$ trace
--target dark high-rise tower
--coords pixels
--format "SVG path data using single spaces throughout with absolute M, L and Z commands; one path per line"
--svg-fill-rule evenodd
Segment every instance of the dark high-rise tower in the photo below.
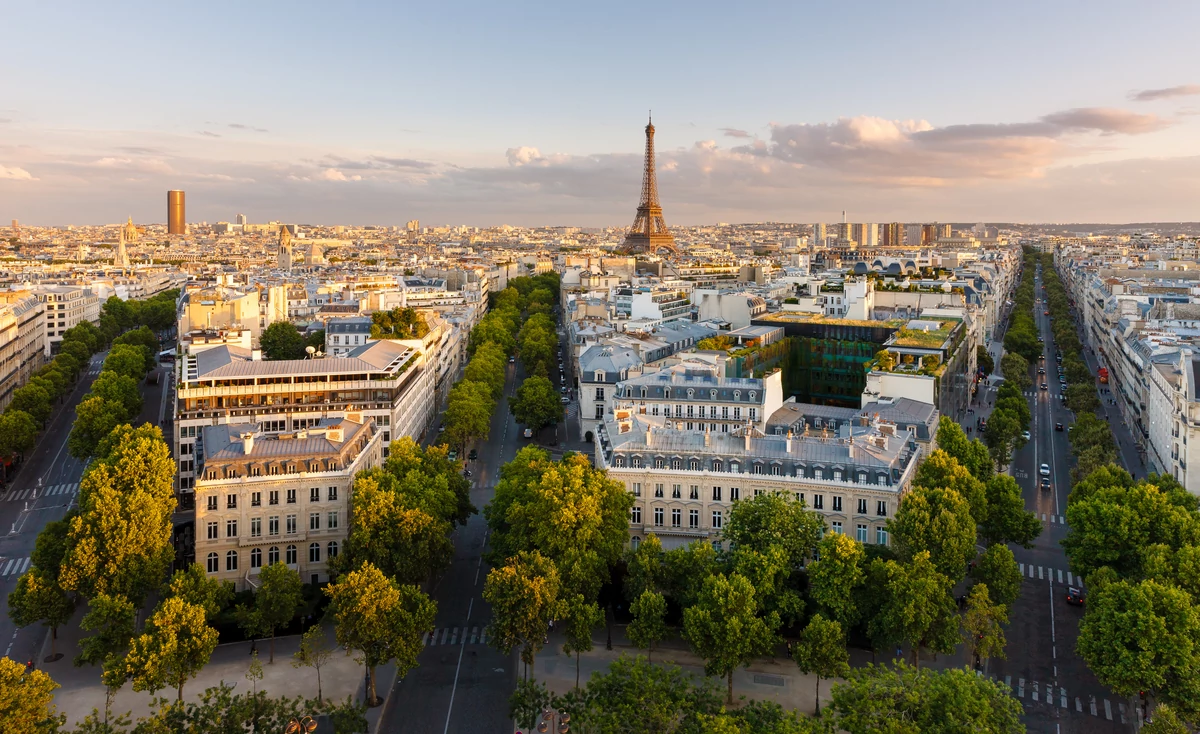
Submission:
M 655 162 L 654 135 L 655 129 L 651 122 L 645 128 L 646 138 L 645 159 L 640 201 L 634 222 L 625 240 L 625 244 L 638 251 L 655 254 L 660 248 L 675 251 L 674 240 L 666 225 L 658 195 Z
M 185 198 L 184 191 L 180 190 L 169 190 L 167 194 L 168 220 L 168 234 L 173 235 L 186 235 Z

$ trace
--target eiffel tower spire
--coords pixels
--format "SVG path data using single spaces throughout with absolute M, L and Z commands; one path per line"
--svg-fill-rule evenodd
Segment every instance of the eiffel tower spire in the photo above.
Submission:
M 654 136 L 655 130 L 651 118 L 645 129 L 646 137 L 645 158 L 640 201 L 634 221 L 625 240 L 625 244 L 636 250 L 653 254 L 661 248 L 675 252 L 674 240 L 666 225 L 658 194 L 655 161 Z

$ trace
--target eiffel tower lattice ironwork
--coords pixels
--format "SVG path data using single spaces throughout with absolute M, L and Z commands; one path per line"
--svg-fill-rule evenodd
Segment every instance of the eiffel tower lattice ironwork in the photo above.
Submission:
M 645 128 L 646 138 L 645 158 L 640 203 L 637 209 L 635 220 L 626 237 L 625 244 L 635 251 L 655 253 L 660 249 L 665 249 L 675 253 L 674 239 L 666 225 L 658 194 L 655 164 L 654 134 L 656 130 L 650 120 Z

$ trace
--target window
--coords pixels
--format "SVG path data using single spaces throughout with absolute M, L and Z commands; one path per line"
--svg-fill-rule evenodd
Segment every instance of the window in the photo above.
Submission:
M 814 468 L 813 473 L 814 478 L 818 480 L 824 480 L 824 470 L 821 468 Z
M 288 565 L 296 565 L 297 561 L 297 547 L 294 545 L 288 545 L 285 550 L 285 563 Z
M 656 483 L 655 487 L 654 498 L 663 498 L 663 483 Z
M 676 528 L 681 527 L 682 515 L 682 510 L 677 508 L 673 508 L 671 512 L 671 518 L 672 520 L 671 525 Z
M 880 545 L 887 545 L 888 539 L 887 535 L 887 530 L 883 528 L 877 528 L 876 533 L 876 543 Z
M 839 521 L 833 521 L 831 524 L 833 532 L 840 534 L 842 534 L 843 530 L 842 523 Z
M 261 506 L 261 491 L 256 491 L 251 493 L 251 507 L 257 507 Z
M 595 390 L 595 400 L 604 400 L 605 396 L 605 389 L 602 387 L 596 387 Z
M 813 508 L 817 510 L 823 510 L 823 506 L 824 504 L 823 499 L 823 495 L 815 494 L 813 498 Z
M 251 537 L 261 537 L 262 533 L 261 521 L 261 517 L 251 518 Z
M 729 471 L 732 473 L 740 473 L 740 466 L 739 462 L 735 461 L 729 461 Z
M 642 486 L 640 482 L 634 482 L 633 485 L 633 495 L 636 497 L 641 497 L 642 490 Z
M 730 501 L 736 501 L 740 499 L 740 488 L 736 487 L 730 487 Z
M 310 530 L 320 530 L 320 512 L 314 512 L 310 514 Z
M 695 509 L 691 509 L 689 512 L 689 528 L 695 529 L 699 527 L 699 511 Z
M 596 420 L 603 420 L 604 414 L 604 410 L 602 405 L 595 405 L 594 418 Z
M 712 513 L 712 529 L 720 529 L 722 526 L 722 511 L 718 510 L 714 510 Z
M 719 460 L 714 460 L 712 466 L 712 470 L 715 472 L 723 472 L 723 463 Z
M 297 530 L 297 517 L 294 513 L 286 516 L 286 530 L 287 534 L 296 534 Z
M 867 499 L 858 499 L 857 502 L 857 513 L 864 516 L 867 512 Z
M 832 498 L 833 504 L 833 512 L 841 512 L 843 505 L 841 496 L 835 496 Z
M 259 569 L 262 565 L 262 550 L 259 548 L 255 548 L 251 550 L 250 557 L 250 569 Z
M 630 458 L 631 467 L 636 468 L 642 468 L 642 458 L 639 456 L 634 456 Z
M 238 536 L 238 527 L 237 520 L 227 520 L 226 525 L 226 538 L 233 538 Z
M 310 502 L 320 502 L 320 491 L 318 487 L 311 487 L 310 490 Z
M 868 473 L 865 471 L 859 471 L 858 474 L 858 480 L 857 478 L 858 483 L 863 484 L 868 483 Z
M 805 493 L 801 492 L 795 492 L 795 498 L 798 503 L 805 503 Z
M 219 535 L 218 524 L 215 520 L 207 523 L 207 539 L 212 540 L 218 539 Z
M 633 506 L 631 509 L 631 523 L 640 525 L 642 522 L 642 510 L 640 506 Z
M 724 420 L 729 418 L 729 406 L 722 406 L 722 411 L 721 416 Z
M 664 516 L 663 508 L 659 507 L 655 507 L 653 511 L 654 521 L 654 525 L 659 527 L 663 526 Z
M 338 528 L 338 519 L 339 511 L 329 511 L 327 518 L 327 529 L 331 530 Z
M 781 466 L 777 464 L 772 464 L 770 473 L 773 475 L 778 476 L 781 474 Z
M 689 404 L 686 408 L 686 414 L 689 419 L 695 417 L 694 410 L 694 406 Z
M 297 492 L 295 488 L 287 490 L 287 504 L 295 504 L 297 501 Z
M 339 550 L 338 543 L 335 541 L 330 541 L 327 546 L 327 559 L 333 559 L 338 556 Z
M 206 506 L 208 511 L 215 511 L 218 509 L 217 504 L 218 501 L 216 495 L 211 495 L 206 498 Z
M 209 552 L 206 560 L 207 564 L 207 573 L 219 573 L 219 558 L 217 552 Z
M 226 571 L 238 571 L 238 551 L 232 550 L 227 552 L 226 557 Z
M 653 461 L 653 465 L 655 469 L 661 469 L 665 468 L 665 462 L 664 458 L 660 457 L 656 457 Z
M 279 494 L 278 490 L 269 490 L 269 505 L 279 505 Z
M 320 563 L 321 547 L 319 543 L 314 542 L 309 545 L 309 554 L 308 559 L 310 563 Z
M 862 524 L 858 524 L 856 527 L 856 538 L 858 542 L 866 544 L 867 540 L 867 533 L 868 529 L 866 525 Z
M 887 502 L 883 500 L 879 500 L 877 503 L 876 515 L 882 517 L 887 517 Z
M 741 408 L 739 407 L 735 407 L 733 413 L 734 411 L 734 419 L 738 421 L 741 417 Z
M 755 463 L 752 467 L 752 474 L 756 474 L 760 475 L 764 473 L 763 470 L 763 466 L 759 463 Z
M 722 488 L 718 486 L 714 486 L 712 489 L 712 501 L 722 501 Z
M 694 500 L 699 500 L 699 490 L 698 485 L 690 485 L 689 495 L 689 499 Z
M 274 536 L 279 535 L 279 516 L 272 516 L 268 518 L 268 529 L 269 535 Z
M 271 547 L 268 551 L 268 564 L 273 565 L 279 562 L 279 551 L 278 547 Z
M 700 471 L 700 461 L 697 459 L 690 459 L 688 466 L 689 470 L 694 471 Z
M 682 470 L 682 460 L 677 458 L 671 460 L 671 466 L 672 470 Z
M 672 484 L 672 499 L 681 499 L 681 484 Z
M 329 486 L 327 492 L 327 501 L 337 501 L 338 497 L 338 486 Z

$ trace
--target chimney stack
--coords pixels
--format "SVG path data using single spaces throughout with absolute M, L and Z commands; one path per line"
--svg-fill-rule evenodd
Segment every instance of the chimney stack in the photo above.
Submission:
M 251 455 L 253 450 L 255 437 L 253 432 L 246 432 L 239 435 L 243 442 L 244 454 L 248 456 Z

